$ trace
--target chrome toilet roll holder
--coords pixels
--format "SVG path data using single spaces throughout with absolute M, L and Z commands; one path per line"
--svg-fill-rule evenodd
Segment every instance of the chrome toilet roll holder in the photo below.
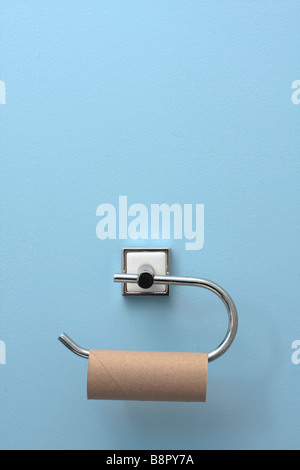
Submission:
M 122 250 L 122 273 L 114 274 L 114 282 L 122 283 L 122 294 L 125 296 L 148 295 L 169 295 L 169 286 L 174 285 L 202 287 L 211 291 L 217 295 L 225 305 L 228 315 L 228 328 L 224 338 L 217 348 L 208 353 L 208 362 L 212 362 L 223 355 L 231 345 L 236 335 L 238 327 L 238 317 L 235 305 L 228 293 L 221 287 L 215 283 L 208 280 L 195 277 L 191 277 L 171 276 L 169 272 L 170 262 L 170 249 L 144 248 L 128 248 Z M 67 334 L 63 333 L 57 338 L 70 350 L 75 354 L 81 357 L 89 359 L 89 350 L 83 348 L 76 344 Z M 133 268 L 137 271 L 132 272 Z

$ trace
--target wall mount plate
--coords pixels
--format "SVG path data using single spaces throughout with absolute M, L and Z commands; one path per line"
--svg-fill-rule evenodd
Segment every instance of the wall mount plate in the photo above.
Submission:
M 123 248 L 122 253 L 122 272 L 128 274 L 134 274 L 138 273 L 140 268 L 145 265 L 151 266 L 154 272 L 154 275 L 165 275 L 169 274 L 170 262 L 170 249 L 166 248 Z M 153 284 L 150 288 L 146 289 L 141 288 L 135 283 L 123 283 L 122 288 L 122 294 L 125 296 L 136 296 L 140 295 L 145 296 L 169 295 L 169 285 Z

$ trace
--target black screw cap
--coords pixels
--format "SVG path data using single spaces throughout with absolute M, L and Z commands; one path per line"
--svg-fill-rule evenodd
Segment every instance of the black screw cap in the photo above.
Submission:
M 141 272 L 138 279 L 138 286 L 144 289 L 148 289 L 153 285 L 154 281 L 153 276 L 151 273 L 147 272 Z

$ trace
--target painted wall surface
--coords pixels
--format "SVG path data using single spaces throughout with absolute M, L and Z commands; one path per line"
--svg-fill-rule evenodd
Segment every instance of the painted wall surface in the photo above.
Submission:
M 300 72 L 299 68 L 300 6 L 298 1 L 136 1 L 21 1 L 0 2 L 1 42 L 0 89 L 1 136 L 1 184 L 0 449 L 296 449 L 300 447 L 300 407 L 299 226 Z M 130 246 L 168 247 L 172 249 L 171 272 L 175 275 L 204 277 L 220 284 L 232 295 L 238 309 L 240 324 L 237 338 L 226 354 L 209 366 L 207 403 L 168 403 L 108 401 L 86 401 L 87 361 L 70 353 L 56 338 L 64 331 L 85 348 L 184 351 L 210 351 L 223 339 L 228 319 L 220 300 L 207 291 L 172 286 L 170 298 L 122 298 L 120 285 L 113 282 L 113 274 L 121 270 L 121 249 Z M 127 196 L 128 206 L 139 202 L 150 210 L 152 204 L 204 204 L 204 246 L 198 250 L 186 250 L 184 239 L 148 239 L 99 239 L 96 230 L 100 217 L 95 214 L 100 204 L 109 203 L 118 211 L 119 196 Z

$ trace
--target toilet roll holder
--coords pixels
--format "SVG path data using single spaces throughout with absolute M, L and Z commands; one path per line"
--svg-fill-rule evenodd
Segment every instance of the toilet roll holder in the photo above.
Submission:
M 228 293 L 221 287 L 215 283 L 205 279 L 194 277 L 171 276 L 169 272 L 170 260 L 170 249 L 144 248 L 130 248 L 122 250 L 122 273 L 114 274 L 114 282 L 118 283 L 122 283 L 122 294 L 126 296 L 129 295 L 169 295 L 169 286 L 174 285 L 202 287 L 209 290 L 214 293 L 221 299 L 225 306 L 228 314 L 228 328 L 224 338 L 217 348 L 208 353 L 208 362 L 212 362 L 223 355 L 231 345 L 236 335 L 238 327 L 238 317 L 235 305 Z M 63 333 L 57 338 L 70 350 L 75 354 L 84 358 L 89 359 L 89 350 L 83 348 L 76 344 L 67 334 Z M 137 267 L 136 273 L 130 271 Z

